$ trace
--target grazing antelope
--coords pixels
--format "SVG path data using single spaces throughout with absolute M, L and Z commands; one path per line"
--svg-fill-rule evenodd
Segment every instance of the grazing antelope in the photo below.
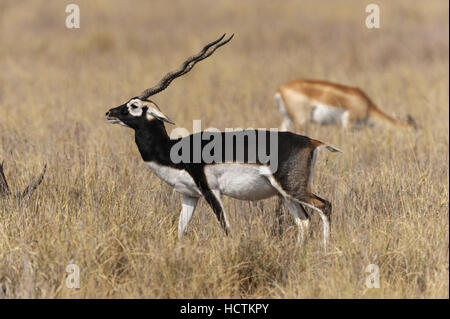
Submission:
M 302 205 L 309 207 L 318 213 L 324 222 L 324 246 L 328 239 L 331 210 L 331 203 L 313 194 L 310 189 L 310 185 L 314 164 L 318 151 L 325 148 L 333 152 L 339 152 L 337 148 L 307 137 L 288 132 L 260 130 L 251 130 L 227 132 L 211 132 L 205 131 L 176 139 L 171 139 L 167 133 L 164 122 L 174 124 L 149 97 L 167 88 L 172 80 L 189 72 L 196 63 L 208 57 L 218 48 L 229 42 L 234 35 L 223 41 L 224 36 L 208 44 L 197 54 L 190 57 L 176 70 L 163 77 L 157 85 L 142 92 L 139 96 L 131 98 L 125 103 L 106 112 L 107 121 L 131 128 L 135 131 L 135 142 L 145 163 L 156 175 L 183 196 L 178 228 L 179 241 L 183 237 L 200 197 L 204 197 L 216 216 L 225 233 L 229 235 L 230 227 L 220 195 L 226 195 L 236 199 L 253 201 L 268 198 L 276 195 L 281 197 L 284 202 L 293 213 L 299 229 L 298 242 L 303 238 L 303 230 L 308 227 L 310 217 Z M 210 152 L 210 144 L 213 138 L 232 142 L 231 154 L 226 143 L 214 150 L 214 161 L 206 160 L 203 155 Z M 174 159 L 179 152 L 173 152 L 177 145 L 188 145 L 188 160 L 180 161 Z M 260 158 L 253 160 L 252 155 L 265 151 L 268 146 L 272 154 L 269 162 Z M 202 158 L 196 161 L 191 159 L 202 153 Z M 249 142 L 252 135 L 255 139 Z
M 379 109 L 363 91 L 356 87 L 351 87 L 326 81 L 303 79 L 288 82 L 279 87 L 274 96 L 280 112 L 284 118 L 280 130 L 286 130 L 293 129 L 297 132 L 307 128 L 308 122 L 323 124 L 336 124 L 346 128 L 350 124 L 383 125 L 398 128 L 409 128 L 418 129 L 417 125 L 411 116 L 408 115 L 407 121 L 399 121 L 387 115 Z

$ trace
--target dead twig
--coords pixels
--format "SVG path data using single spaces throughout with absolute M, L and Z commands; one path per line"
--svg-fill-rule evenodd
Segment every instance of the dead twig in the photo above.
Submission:
M 42 182 L 48 165 L 45 164 L 42 172 L 34 183 L 33 180 L 25 189 L 22 193 L 18 193 L 13 197 L 20 201 L 27 202 L 31 197 L 34 192 L 37 188 Z M 7 198 L 11 197 L 11 191 L 7 182 L 6 177 L 4 173 L 4 161 L 0 165 L 0 198 Z

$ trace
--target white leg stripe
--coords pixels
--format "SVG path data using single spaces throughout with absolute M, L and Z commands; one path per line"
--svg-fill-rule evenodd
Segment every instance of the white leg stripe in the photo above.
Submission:
M 188 224 L 192 216 L 197 204 L 198 200 L 199 199 L 195 197 L 191 197 L 183 194 L 182 199 L 182 208 L 180 214 L 178 228 L 178 235 L 180 242 L 186 232 Z
M 329 224 L 328 219 L 322 211 L 318 208 L 312 205 L 305 202 L 299 200 L 293 197 L 286 193 L 276 181 L 274 177 L 272 175 L 268 176 L 267 176 L 273 187 L 277 189 L 277 190 L 284 198 L 285 199 L 290 199 L 294 201 L 304 205 L 318 212 L 320 217 L 321 217 L 323 223 L 324 239 L 324 246 L 326 250 L 329 233 Z
M 324 240 L 324 244 L 325 250 L 327 247 L 327 243 L 329 235 L 329 224 L 328 219 L 322 211 L 318 208 L 312 205 L 305 202 L 301 201 L 297 199 L 293 199 L 296 201 L 318 212 L 318 213 L 321 218 L 323 223 Z

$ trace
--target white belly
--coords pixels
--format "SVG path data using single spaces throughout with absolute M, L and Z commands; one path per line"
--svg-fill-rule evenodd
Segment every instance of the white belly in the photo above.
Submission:
M 343 109 L 335 107 L 322 104 L 317 104 L 312 110 L 311 114 L 311 118 L 312 122 L 323 124 L 337 124 L 342 126 L 346 126 L 348 121 L 349 112 Z
M 267 178 L 264 174 L 265 170 L 260 166 L 253 164 L 224 163 L 226 164 L 221 164 L 209 165 L 205 167 L 205 173 L 209 186 L 213 190 L 217 190 L 222 194 L 238 199 L 245 200 L 258 200 L 270 197 L 276 194 L 278 192 L 272 186 Z
M 196 185 L 192 177 L 185 170 L 181 170 L 170 168 L 172 167 L 163 166 L 153 162 L 145 162 L 148 167 L 153 171 L 155 175 L 161 179 L 169 185 L 174 188 L 174 190 L 182 194 L 189 195 L 189 196 L 198 197 L 202 195 L 200 191 Z

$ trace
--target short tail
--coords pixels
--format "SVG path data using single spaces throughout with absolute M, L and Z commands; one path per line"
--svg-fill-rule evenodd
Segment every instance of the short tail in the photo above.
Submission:
M 331 145 L 325 144 L 321 146 L 324 147 L 330 151 L 333 152 L 338 152 L 343 153 L 343 150 L 340 149 Z M 320 149 L 320 146 L 319 147 Z
M 343 150 L 340 149 L 334 146 L 324 143 L 320 141 L 311 139 L 311 143 L 315 152 L 317 152 L 324 148 L 325 148 L 332 152 L 337 152 L 344 153 Z
M 343 153 L 343 151 L 338 148 L 335 147 L 317 140 L 311 139 L 310 141 L 313 147 L 312 152 L 312 157 L 310 174 L 308 180 L 308 186 L 310 186 L 313 178 L 313 175 L 315 163 L 317 157 L 317 153 L 322 149 L 325 148 L 332 152 L 338 152 Z

